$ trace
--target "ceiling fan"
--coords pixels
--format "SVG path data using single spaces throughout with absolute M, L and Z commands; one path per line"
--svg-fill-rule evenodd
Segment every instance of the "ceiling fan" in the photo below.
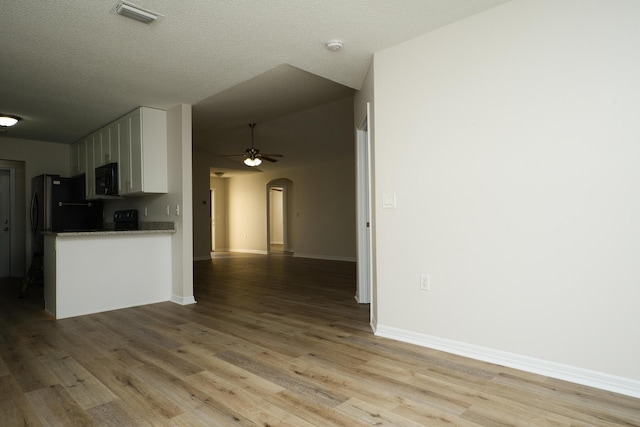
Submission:
M 248 166 L 253 167 L 260 165 L 264 159 L 265 160 L 271 162 L 278 162 L 274 157 L 282 158 L 284 156 L 280 154 L 262 154 L 259 149 L 255 148 L 254 143 L 254 129 L 257 123 L 250 123 L 249 125 L 251 129 L 251 148 L 247 148 L 244 153 L 240 154 L 224 155 L 220 157 L 225 157 L 244 156 L 244 161 L 243 159 L 244 164 Z

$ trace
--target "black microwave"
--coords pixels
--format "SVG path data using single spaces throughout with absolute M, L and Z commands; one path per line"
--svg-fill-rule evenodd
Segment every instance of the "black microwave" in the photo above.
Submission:
M 98 196 L 104 195 L 109 196 L 118 196 L 118 167 L 117 163 L 110 163 L 95 168 L 95 195 Z

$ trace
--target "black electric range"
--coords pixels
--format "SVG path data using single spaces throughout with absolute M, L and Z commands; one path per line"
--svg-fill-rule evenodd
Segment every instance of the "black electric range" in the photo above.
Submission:
M 114 212 L 114 216 L 113 220 L 114 224 L 114 228 L 116 231 L 139 230 L 138 211 L 134 209 L 128 210 L 119 210 Z

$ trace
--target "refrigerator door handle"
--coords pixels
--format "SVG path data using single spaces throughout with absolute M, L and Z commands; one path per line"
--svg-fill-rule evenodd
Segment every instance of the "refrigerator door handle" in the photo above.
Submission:
M 38 231 L 37 227 L 38 225 L 38 198 L 37 191 L 34 191 L 32 195 L 31 206 L 31 213 L 30 217 L 31 221 L 31 229 L 33 234 L 36 235 Z
M 60 207 L 71 206 L 82 206 L 91 207 L 93 206 L 91 202 L 83 203 L 74 203 L 58 202 L 58 206 Z

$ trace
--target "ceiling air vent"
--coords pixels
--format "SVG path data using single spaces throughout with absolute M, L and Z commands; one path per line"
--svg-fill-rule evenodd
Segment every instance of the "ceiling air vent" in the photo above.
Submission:
M 122 1 L 116 5 L 115 10 L 117 14 L 148 24 L 155 22 L 158 18 L 158 14 L 141 8 L 128 2 Z

